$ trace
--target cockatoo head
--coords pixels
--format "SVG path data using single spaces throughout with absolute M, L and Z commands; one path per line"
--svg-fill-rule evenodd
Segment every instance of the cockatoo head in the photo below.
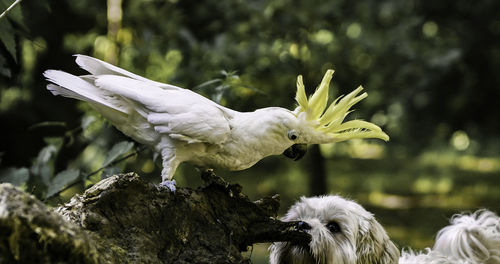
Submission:
M 361 86 L 345 96 L 340 96 L 327 107 L 329 86 L 334 70 L 328 70 L 325 74 L 320 85 L 314 93 L 308 98 L 306 95 L 302 77 L 300 74 L 297 79 L 297 90 L 295 98 L 298 104 L 297 108 L 293 111 L 296 121 L 290 123 L 290 127 L 287 137 L 295 143 L 283 153 L 287 156 L 294 159 L 302 156 L 307 144 L 314 144 L 333 143 L 358 138 L 377 138 L 388 141 L 389 137 L 380 127 L 372 123 L 361 120 L 354 120 L 343 122 L 347 115 L 351 112 L 350 108 L 358 102 L 367 97 L 367 92 L 360 93 L 363 89 Z

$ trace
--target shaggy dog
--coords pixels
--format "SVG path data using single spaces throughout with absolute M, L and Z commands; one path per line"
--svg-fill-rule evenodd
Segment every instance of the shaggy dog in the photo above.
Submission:
M 270 248 L 271 252 L 270 259 L 271 264 L 280 264 L 284 263 L 297 264 L 372 264 L 398 263 L 399 252 L 395 244 L 391 241 L 383 228 L 376 220 L 374 216 L 357 203 L 338 196 L 323 196 L 308 198 L 302 197 L 299 202 L 292 206 L 281 221 L 300 221 L 296 228 L 310 234 L 313 240 L 307 245 L 296 245 L 284 242 L 273 243 Z
M 285 242 L 278 242 L 271 245 L 270 264 L 279 264 L 389 264 L 393 263 L 406 264 L 500 264 L 500 218 L 492 212 L 485 210 L 481 210 L 469 215 L 456 215 L 451 220 L 451 225 L 444 228 L 438 233 L 434 247 L 423 252 L 403 251 L 402 256 L 383 228 L 376 220 L 373 215 L 355 202 L 338 196 L 321 196 L 308 198 L 303 197 L 289 209 L 281 221 L 299 221 L 296 228 L 310 234 L 312 238 L 311 242 L 305 245 L 293 244 Z
M 400 264 L 419 264 L 423 263 L 428 264 L 500 264 L 500 218 L 495 213 L 483 209 L 470 214 L 458 214 L 453 216 L 450 221 L 451 225 L 445 227 L 438 232 L 433 249 L 428 248 L 424 252 L 404 251 L 399 261 Z

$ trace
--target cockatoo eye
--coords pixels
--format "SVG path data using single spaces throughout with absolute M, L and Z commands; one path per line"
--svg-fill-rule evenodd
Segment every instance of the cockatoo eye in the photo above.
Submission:
M 298 139 L 298 135 L 297 131 L 293 130 L 290 130 L 288 133 L 288 138 L 293 141 L 297 139 Z

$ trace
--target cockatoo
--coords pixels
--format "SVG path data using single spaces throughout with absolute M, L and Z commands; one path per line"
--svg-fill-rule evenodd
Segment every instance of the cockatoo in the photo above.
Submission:
M 119 130 L 136 141 L 150 147 L 161 154 L 163 168 L 161 173 L 163 185 L 169 185 L 179 164 L 185 162 L 204 168 L 222 168 L 230 170 L 242 170 L 250 167 L 266 156 L 282 154 L 296 160 L 303 156 L 307 144 L 316 144 L 337 142 L 355 138 L 377 138 L 388 141 L 389 137 L 377 125 L 361 120 L 343 121 L 352 106 L 367 96 L 361 86 L 344 97 L 340 97 L 327 107 L 329 84 L 334 70 L 328 70 L 314 94 L 308 99 L 305 92 L 302 76 L 298 76 L 296 98 L 298 105 L 294 111 L 279 107 L 268 107 L 249 112 L 239 112 L 220 105 L 190 90 L 150 80 L 95 58 L 83 55 L 75 55 L 77 64 L 91 74 L 77 76 L 58 70 L 46 70 L 43 75 L 51 82 L 46 88 L 54 95 L 59 95 L 88 102 L 91 106 Z

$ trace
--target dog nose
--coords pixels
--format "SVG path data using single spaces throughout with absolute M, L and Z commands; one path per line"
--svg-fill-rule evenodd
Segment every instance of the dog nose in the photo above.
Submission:
M 296 225 L 296 229 L 300 231 L 308 230 L 312 228 L 311 227 L 308 223 L 303 221 L 299 221 Z

